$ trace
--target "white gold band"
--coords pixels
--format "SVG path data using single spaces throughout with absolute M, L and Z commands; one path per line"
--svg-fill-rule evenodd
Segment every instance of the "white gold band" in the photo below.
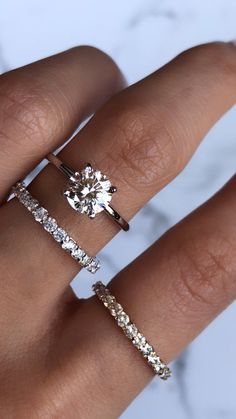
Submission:
M 116 321 L 118 325 L 123 331 L 126 336 L 131 340 L 133 344 L 147 361 L 152 368 L 156 375 L 158 375 L 161 379 L 166 380 L 172 375 L 171 371 L 167 365 L 161 360 L 154 350 L 152 346 L 148 343 L 146 339 L 134 323 L 132 323 L 129 317 L 126 313 L 121 305 L 117 302 L 115 297 L 111 294 L 109 290 L 103 283 L 99 281 L 93 285 L 93 290 L 98 297 L 109 311 Z
M 59 245 L 60 243 L 61 248 L 71 255 L 71 257 L 77 261 L 82 267 L 86 268 L 89 272 L 94 274 L 100 267 L 100 263 L 96 257 L 92 257 L 88 256 L 85 252 L 69 235 L 65 230 L 58 225 L 55 219 L 50 216 L 48 212 L 44 207 L 40 206 L 39 202 L 34 198 L 26 188 L 23 182 L 18 182 L 13 188 L 13 192 L 16 197 L 19 201 L 33 216 L 35 220 L 41 224 L 44 228 L 53 238 Z

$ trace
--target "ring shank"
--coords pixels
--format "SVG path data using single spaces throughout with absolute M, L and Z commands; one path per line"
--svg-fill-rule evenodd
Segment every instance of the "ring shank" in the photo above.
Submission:
M 65 176 L 69 178 L 69 180 L 74 181 L 76 180 L 76 173 L 73 169 L 62 162 L 58 157 L 51 153 L 49 153 L 46 158 L 47 158 L 50 163 L 51 163 L 62 172 Z
M 112 206 L 108 205 L 109 206 L 104 207 L 105 212 L 120 226 L 123 230 L 127 232 L 129 229 L 129 225 L 120 215 Z

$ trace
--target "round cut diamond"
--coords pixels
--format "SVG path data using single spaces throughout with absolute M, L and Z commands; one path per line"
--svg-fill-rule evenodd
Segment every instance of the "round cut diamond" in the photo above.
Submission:
M 146 342 L 145 344 L 141 345 L 140 345 L 139 349 L 145 357 L 146 356 L 147 356 L 153 352 L 153 348 Z
M 130 320 L 128 315 L 124 312 L 122 312 L 118 314 L 117 318 L 117 322 L 120 327 L 123 327 L 128 324 Z
M 68 237 L 63 241 L 62 246 L 62 248 L 67 251 L 70 252 L 71 252 L 77 247 L 75 241 Z
M 104 174 L 99 171 L 94 169 L 88 164 L 85 169 L 84 169 L 79 173 L 76 181 L 71 183 L 68 187 L 64 194 L 72 208 L 81 213 L 85 213 L 87 215 L 91 218 L 94 218 L 96 214 L 100 213 L 110 202 L 112 198 L 112 195 L 115 190 L 112 186 L 110 181 Z
M 81 249 L 78 247 L 76 247 L 76 248 L 72 250 L 71 254 L 73 258 L 79 261 L 85 256 L 85 252 Z
M 35 210 L 33 214 L 34 214 L 34 217 L 37 222 L 43 222 L 43 220 L 45 220 L 48 215 L 48 212 L 45 208 L 41 207 Z
M 106 307 L 111 307 L 109 306 L 113 307 L 112 306 L 115 302 L 115 297 L 111 295 L 106 295 L 104 296 L 104 300 L 103 302 Z
M 91 263 L 92 259 L 92 258 L 85 254 L 83 258 L 82 258 L 80 262 L 81 266 L 86 267 Z
M 99 261 L 97 259 L 93 259 L 90 263 L 88 267 L 87 266 L 88 271 L 94 274 L 95 274 L 100 267 L 101 266 Z
M 51 217 L 48 217 L 43 223 L 44 229 L 50 233 L 54 233 L 52 232 L 55 231 L 57 227 L 57 223 L 56 220 Z
M 39 202 L 35 199 L 33 198 L 29 200 L 27 205 L 26 205 L 28 209 L 28 210 L 32 212 L 32 211 L 37 210 L 35 209 L 39 206 Z
M 147 357 L 148 362 L 153 365 L 159 365 L 160 367 L 160 358 L 156 355 L 157 354 L 153 351 L 149 353 Z
M 145 345 L 146 341 L 145 337 L 139 332 L 133 339 L 133 343 L 138 349 L 142 346 Z
M 123 307 L 118 303 L 117 302 L 109 304 L 109 309 L 111 313 L 111 315 L 115 317 L 121 313 L 122 311 L 123 313 Z
M 129 337 L 131 339 L 135 337 L 137 335 L 138 331 L 137 327 L 133 324 L 127 324 L 124 329 L 124 331 L 127 337 Z
M 60 228 L 58 228 L 53 232 L 53 236 L 54 238 L 57 242 L 61 243 L 66 240 L 67 236 L 67 234 L 63 229 L 59 227 Z

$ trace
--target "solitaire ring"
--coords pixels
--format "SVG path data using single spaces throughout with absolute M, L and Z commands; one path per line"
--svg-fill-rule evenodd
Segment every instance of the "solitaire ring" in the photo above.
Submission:
M 125 231 L 129 231 L 129 225 L 110 204 L 113 194 L 117 191 L 116 187 L 112 186 L 111 181 L 100 171 L 93 168 L 91 164 L 88 163 L 85 168 L 80 171 L 81 172 L 76 171 L 62 162 L 58 157 L 51 153 L 47 155 L 48 161 L 52 163 L 57 168 L 69 179 L 69 181 L 64 194 L 70 206 L 76 211 L 80 213 L 85 214 L 92 219 L 99 213 L 103 211 L 108 215 Z

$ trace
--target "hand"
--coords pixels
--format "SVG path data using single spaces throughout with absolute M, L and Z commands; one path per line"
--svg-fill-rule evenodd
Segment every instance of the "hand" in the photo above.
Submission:
M 76 168 L 81 168 L 85 162 L 90 161 L 110 177 L 119 191 L 114 197 L 114 202 L 126 219 L 130 219 L 153 196 L 182 170 L 209 129 L 236 101 L 236 47 L 232 44 L 216 43 L 195 48 L 182 54 L 163 68 L 136 84 L 118 93 L 124 86 L 123 78 L 114 63 L 104 54 L 93 48 L 80 47 L 3 75 L 0 79 L 0 195 L 2 202 L 13 184 L 28 173 L 47 153 L 63 143 L 73 132 L 80 121 L 93 112 L 110 97 L 114 95 L 64 149 L 61 153 L 62 160 Z M 2 418 L 33 419 L 59 418 L 106 419 L 116 418 L 154 375 L 150 368 L 120 330 L 96 297 L 78 301 L 68 285 L 79 269 L 77 263 L 60 248 L 17 200 L 13 199 L 0 207 L 0 253 L 1 273 L 0 316 L 0 409 Z M 236 296 L 236 222 L 236 180 L 232 179 L 227 186 L 207 203 L 171 230 L 116 277 L 109 286 L 115 296 L 164 360 L 168 362 L 177 356 Z M 61 191 L 65 185 L 65 178 L 52 166 L 48 165 L 31 184 L 30 191 L 90 254 L 96 254 L 119 230 L 103 213 L 92 221 L 73 212 L 61 197 Z

